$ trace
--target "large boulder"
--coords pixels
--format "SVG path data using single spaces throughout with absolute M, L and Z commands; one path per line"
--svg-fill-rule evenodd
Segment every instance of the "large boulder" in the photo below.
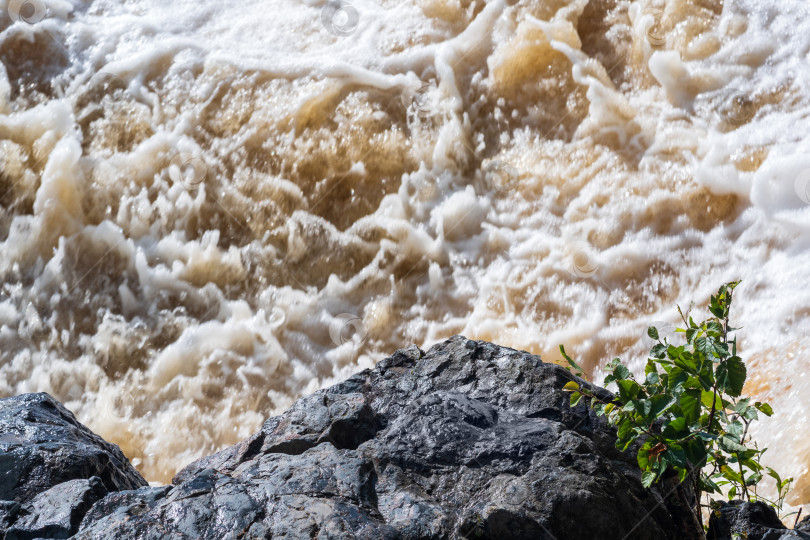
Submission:
M 685 539 L 701 537 L 702 532 L 688 510 L 691 492 L 672 478 L 651 490 L 642 488 L 635 456 L 616 451 L 614 431 L 582 403 L 572 408 L 562 385 L 576 378 L 566 370 L 530 354 L 456 336 L 425 353 L 415 346 L 399 352 L 339 384 L 298 400 L 285 414 L 269 419 L 251 439 L 193 463 L 177 474 L 171 486 L 108 494 L 87 513 L 75 538 L 243 538 L 426 539 L 467 538 L 584 539 Z M 608 397 L 605 390 L 593 387 L 593 391 Z

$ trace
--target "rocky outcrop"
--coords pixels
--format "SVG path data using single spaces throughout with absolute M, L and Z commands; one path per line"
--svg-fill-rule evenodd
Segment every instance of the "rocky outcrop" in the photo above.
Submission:
M 424 352 L 415 346 L 398 352 L 344 382 L 298 400 L 288 412 L 267 420 L 259 432 L 244 442 L 197 461 L 178 473 L 170 486 L 148 487 L 115 448 L 92 435 L 57 404 L 42 394 L 0 401 L 0 425 L 18 422 L 17 437 L 54 427 L 32 419 L 51 410 L 59 429 L 74 430 L 89 444 L 51 440 L 56 459 L 42 460 L 33 481 L 15 472 L 1 486 L 0 529 L 7 528 L 9 538 L 64 537 L 67 530 L 75 538 L 194 538 L 543 539 L 699 539 L 703 534 L 688 510 L 691 492 L 672 478 L 649 490 L 642 487 L 634 454 L 616 451 L 614 431 L 582 403 L 572 408 L 562 385 L 576 378 L 566 370 L 527 353 L 455 337 Z M 16 453 L 40 451 L 32 439 L 10 444 Z M 69 474 L 63 470 L 88 461 L 75 460 L 72 454 L 100 456 Z M 0 471 L 15 470 L 11 461 L 4 461 Z M 593 386 L 592 390 L 607 397 L 607 391 Z M 0 450 L 7 453 L 10 443 L 2 442 Z

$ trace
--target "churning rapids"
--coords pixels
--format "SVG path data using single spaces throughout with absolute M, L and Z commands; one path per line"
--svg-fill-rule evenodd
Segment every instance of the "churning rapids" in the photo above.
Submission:
M 409 0 L 248 0 L 240 2 L 138 0 L 0 0 L 0 396 L 45 390 L 66 404 L 88 426 L 119 446 L 150 481 L 165 482 L 188 461 L 245 438 L 294 399 L 368 366 L 402 345 L 431 343 L 458 333 L 556 358 L 562 342 L 601 379 L 600 363 L 620 355 L 641 371 L 648 325 L 676 323 L 675 305 L 703 304 L 721 282 L 741 278 L 734 317 L 751 377 L 746 391 L 778 411 L 754 435 L 771 448 L 763 460 L 798 479 L 791 504 L 810 503 L 810 439 L 804 431 L 810 403 L 810 286 L 810 7 L 805 0 L 638 0 Z

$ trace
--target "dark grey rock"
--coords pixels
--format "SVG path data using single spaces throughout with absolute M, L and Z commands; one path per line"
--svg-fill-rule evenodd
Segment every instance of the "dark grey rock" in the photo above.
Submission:
M 105 441 L 78 422 L 73 414 L 46 393 L 36 393 L 17 396 L 0 400 L 0 500 L 27 502 L 42 492 L 70 480 L 98 477 L 107 491 L 117 491 L 137 488 L 148 484 L 132 466 L 117 446 Z
M 616 451 L 614 431 L 583 404 L 570 408 L 563 385 L 574 378 L 568 371 L 523 352 L 455 337 L 424 353 L 415 346 L 397 353 L 342 383 L 297 401 L 285 414 L 267 420 L 259 432 L 246 441 L 189 465 L 176 476 L 170 488 L 149 488 L 107 495 L 88 512 L 75 539 L 115 538 L 148 539 L 176 538 L 471 539 L 699 539 L 702 533 L 688 509 L 691 491 L 671 478 L 651 491 L 643 488 L 634 455 Z M 593 391 L 609 397 L 606 391 L 592 386 Z
M 145 487 L 135 490 L 110 493 L 95 505 L 85 515 L 80 527 L 84 529 L 104 520 L 108 522 L 127 518 L 127 516 L 139 515 L 153 508 L 171 490 L 171 486 L 164 486 L 160 487 Z
M 774 508 L 762 502 L 755 502 L 751 503 L 740 500 L 733 500 L 729 502 L 721 502 L 719 508 L 713 511 L 710 517 L 707 540 L 734 540 L 738 539 L 755 540 L 776 540 L 799 539 L 810 540 L 810 532 L 806 528 L 805 520 L 794 530 L 787 529 L 784 524 L 780 521 Z
M 0 538 L 3 538 L 3 536 L 7 530 L 15 520 L 21 507 L 19 503 L 12 501 L 0 501 Z
M 40 538 L 68 538 L 77 531 L 82 518 L 95 502 L 102 498 L 107 492 L 100 478 L 94 476 L 88 480 L 81 479 L 73 480 L 59 484 L 44 492 L 38 494 L 31 500 L 23 504 L 13 525 L 6 533 L 5 540 L 26 540 Z

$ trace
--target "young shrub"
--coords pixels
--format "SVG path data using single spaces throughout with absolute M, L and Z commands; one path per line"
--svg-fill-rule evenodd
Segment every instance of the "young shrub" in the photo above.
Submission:
M 678 307 L 684 326 L 676 330 L 685 336 L 685 344 L 677 345 L 662 339 L 655 327 L 648 328 L 647 335 L 657 342 L 651 349 L 642 380 L 637 380 L 628 368 L 617 357 L 607 363 L 604 384 L 615 383 L 619 390 L 612 401 L 606 402 L 575 382 L 568 382 L 563 389 L 571 392 L 571 405 L 588 398 L 592 408 L 617 428 L 617 447 L 624 452 L 636 441 L 640 442 L 637 458 L 645 488 L 657 482 L 668 469 L 674 471 L 681 481 L 692 480 L 697 495 L 695 513 L 700 517 L 700 499 L 702 493 L 722 496 L 724 487 L 729 499 L 740 498 L 749 501 L 763 500 L 780 511 L 793 479 L 782 479 L 773 469 L 760 465 L 760 459 L 764 451 L 749 436 L 749 427 L 762 414 L 770 416 L 774 413 L 768 403 L 754 402 L 741 395 L 747 375 L 745 363 L 737 354 L 737 339 L 730 334 L 737 329 L 729 325 L 729 314 L 733 292 L 740 282 L 730 282 L 720 287 L 708 306 L 712 316 L 698 324 Z M 765 474 L 775 479 L 778 493 L 775 501 L 768 500 L 758 494 L 757 487 Z M 559 347 L 574 373 L 582 377 L 584 371 Z

